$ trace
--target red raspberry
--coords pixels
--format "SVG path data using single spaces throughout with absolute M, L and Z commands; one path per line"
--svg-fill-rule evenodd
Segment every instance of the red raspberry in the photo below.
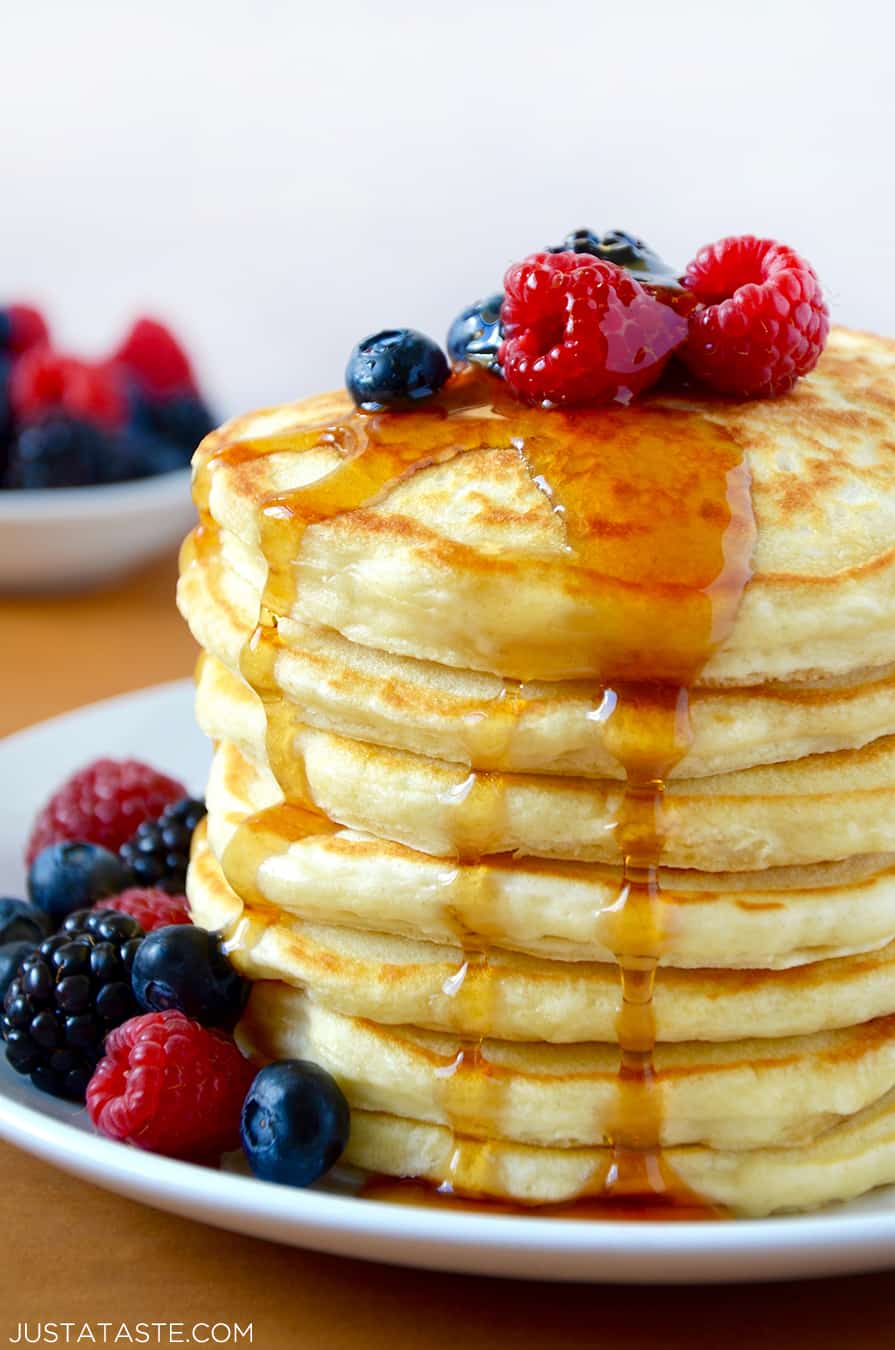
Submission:
M 165 398 L 178 393 L 196 393 L 197 387 L 189 358 L 170 330 L 155 320 L 143 317 L 137 320 L 112 359 L 123 366 L 151 398 Z
M 746 235 L 729 237 L 701 249 L 687 269 L 683 282 L 704 306 L 690 315 L 688 337 L 680 355 L 696 378 L 720 392 L 741 397 L 779 396 L 791 390 L 799 378 L 814 369 L 827 339 L 830 317 L 813 267 L 792 250 L 772 240 Z
M 132 887 L 114 896 L 103 898 L 93 905 L 94 910 L 112 909 L 134 917 L 146 933 L 166 926 L 189 924 L 191 920 L 185 895 L 171 895 L 157 888 L 145 887 Z
M 13 356 L 18 356 L 33 346 L 47 344 L 49 340 L 49 330 L 43 317 L 37 309 L 27 305 L 11 304 L 6 311 L 9 323 L 9 337 L 8 348 Z
M 223 1152 L 239 1147 L 241 1107 L 256 1071 L 230 1038 L 218 1031 L 207 1029 L 175 1009 L 134 1017 L 113 1030 L 106 1039 L 104 1058 L 99 1063 L 87 1087 L 86 1102 L 91 1121 L 101 1133 L 152 1152 L 199 1161 L 217 1160 Z
M 588 402 L 628 401 L 656 381 L 673 350 L 686 339 L 687 321 L 652 296 L 623 268 L 590 255 L 565 252 L 535 254 L 510 267 L 505 277 L 505 298 L 500 312 L 504 338 L 499 357 L 508 384 L 518 396 L 532 403 L 570 404 Z
M 37 816 L 27 847 L 26 860 L 28 865 L 42 849 L 56 842 L 76 840 L 98 844 L 115 853 L 143 821 L 156 819 L 165 807 L 184 797 L 187 791 L 180 782 L 137 760 L 116 761 L 101 758 L 75 774 L 61 786 Z
M 61 410 L 71 416 L 113 427 L 120 425 L 126 417 L 126 404 L 115 372 L 107 365 L 93 365 L 58 354 L 44 344 L 29 349 L 14 366 L 10 380 L 10 402 L 18 418 L 25 420 L 41 416 L 48 412 Z

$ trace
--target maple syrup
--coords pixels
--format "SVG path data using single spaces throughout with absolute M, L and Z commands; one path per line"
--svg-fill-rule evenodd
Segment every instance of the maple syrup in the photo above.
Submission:
M 608 745 L 624 775 L 624 789 L 614 828 L 624 877 L 617 902 L 599 916 L 601 943 L 615 954 L 620 973 L 618 1098 L 605 1163 L 578 1202 L 597 1215 L 699 1208 L 662 1154 L 662 1088 L 654 1072 L 653 986 L 664 943 L 657 900 L 664 839 L 664 780 L 686 754 L 691 740 L 688 692 L 714 650 L 730 633 L 748 577 L 756 532 L 744 453 L 727 431 L 699 412 L 663 409 L 646 400 L 629 407 L 541 411 L 517 403 L 499 380 L 473 367 L 460 367 L 443 391 L 422 409 L 398 413 L 353 411 L 336 423 L 225 444 L 200 457 L 195 490 L 202 520 L 191 549 L 212 548 L 214 526 L 207 506 L 213 473 L 269 454 L 331 448 L 338 456 L 333 470 L 306 486 L 266 496 L 258 508 L 258 533 L 268 569 L 258 624 L 242 651 L 241 672 L 266 705 L 269 765 L 290 801 L 290 839 L 336 829 L 316 808 L 293 743 L 293 726 L 277 683 L 278 617 L 294 612 L 297 562 L 306 528 L 381 499 L 391 487 L 419 470 L 474 450 L 512 446 L 562 522 L 568 551 L 561 557 L 514 558 L 522 576 L 552 574 L 568 594 L 593 602 L 594 624 L 588 634 L 589 668 L 595 682 L 589 715 L 605 722 Z M 465 934 L 455 991 L 478 1032 L 442 1070 L 442 1102 L 451 1120 L 458 1091 L 464 1095 L 464 1128 L 472 1121 L 480 1142 L 500 1131 L 499 1086 L 488 1065 L 485 1045 L 493 1001 L 499 994 L 485 943 Z M 254 878 L 264 853 L 268 813 L 238 830 L 224 858 L 227 877 L 251 903 L 262 903 Z M 471 1176 L 457 1129 L 454 1161 L 444 1189 L 475 1195 L 488 1192 L 487 1148 L 474 1150 L 478 1160 Z M 507 746 L 524 702 L 523 685 L 508 686 L 496 725 Z M 506 674 L 535 673 L 538 635 L 534 633 L 530 652 L 509 653 Z M 457 799 L 470 792 L 497 801 L 488 773 L 472 771 Z
M 707 1203 L 678 1184 L 674 1190 L 656 1194 L 642 1193 L 626 1196 L 595 1196 L 587 1195 L 562 1203 L 526 1205 L 482 1197 L 462 1196 L 422 1181 L 372 1174 L 364 1179 L 359 1192 L 365 1198 L 375 1201 L 441 1209 L 447 1212 L 478 1213 L 486 1215 L 557 1219 L 648 1222 L 721 1220 L 727 1213 L 723 1207 Z

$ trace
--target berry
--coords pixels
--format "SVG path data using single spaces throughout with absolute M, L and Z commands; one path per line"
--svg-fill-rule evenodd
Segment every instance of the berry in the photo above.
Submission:
M 440 347 L 428 337 L 412 329 L 384 330 L 366 338 L 355 346 L 350 356 L 345 377 L 348 390 L 357 405 L 369 411 L 384 407 L 409 407 L 419 400 L 431 397 L 444 385 L 450 373 L 447 361 Z
M 126 405 L 121 384 L 113 368 L 107 364 L 92 364 L 59 354 L 41 344 L 30 349 L 14 365 L 10 381 L 10 399 L 14 413 L 21 420 L 29 420 L 60 412 L 70 417 L 110 429 L 122 425 L 126 414 Z
M 181 472 L 188 466 L 189 456 L 177 445 L 154 434 L 140 433 L 132 430 L 125 434 L 116 444 L 107 464 L 106 482 L 121 482 L 137 480 L 176 470 Z
M 171 895 L 159 889 L 132 887 L 118 895 L 105 898 L 97 902 L 95 908 L 110 909 L 133 916 L 147 934 L 160 928 L 172 925 L 187 924 L 191 923 L 185 895 Z
M 165 807 L 182 798 L 186 789 L 180 782 L 135 759 L 117 760 L 101 757 L 67 779 L 44 806 L 34 822 L 26 853 L 26 861 L 30 864 L 38 852 L 50 844 L 66 840 L 78 840 L 98 844 L 115 853 L 143 821 L 157 817 Z
M 721 393 L 741 397 L 779 396 L 791 390 L 799 378 L 814 369 L 829 332 L 829 315 L 814 269 L 794 251 L 774 241 L 747 235 L 728 237 L 700 250 L 685 272 L 684 283 L 703 306 L 690 316 L 687 342 L 680 354 L 693 376 Z
M 469 361 L 495 371 L 499 369 L 497 355 L 501 340 L 500 329 L 500 315 L 503 293 L 497 293 L 464 309 L 452 324 L 448 334 L 447 345 L 448 354 L 454 361 Z
M 29 941 L 36 944 L 50 934 L 50 923 L 47 915 L 41 910 L 21 900 L 9 898 L 0 898 L 0 944 L 22 941 Z
M 12 360 L 0 351 L 0 486 L 3 485 L 5 459 L 13 429 L 12 413 L 9 396 L 9 385 L 12 367 Z
M 17 1072 L 30 1075 L 36 1087 L 53 1095 L 83 1101 L 87 1083 L 102 1052 L 106 1032 L 137 1012 L 130 981 L 130 969 L 144 933 L 130 916 L 104 911 L 82 911 L 70 914 L 59 931 L 22 958 L 5 995 L 0 1030 L 6 1043 L 6 1059 Z
M 0 946 L 0 1003 L 4 998 L 10 985 L 17 974 L 20 965 L 23 958 L 36 950 L 36 943 L 29 940 L 17 940 L 4 943 Z
M 33 860 L 28 873 L 28 891 L 32 903 L 52 918 L 59 919 L 72 912 L 89 906 L 103 896 L 117 894 L 126 888 L 131 880 L 126 866 L 118 856 L 95 844 L 79 842 L 60 842 L 43 849 Z
M 137 320 L 113 356 L 113 362 L 123 368 L 150 398 L 165 398 L 177 394 L 196 392 L 196 383 L 190 362 L 184 350 L 169 329 L 154 319 L 145 317 Z
M 641 239 L 624 231 L 612 230 L 600 235 L 590 229 L 582 228 L 568 234 L 562 244 L 548 249 L 550 253 L 570 252 L 589 255 L 614 264 L 629 272 L 647 289 L 662 289 L 682 291 L 681 283 L 673 269 Z
M 196 799 L 184 798 L 165 808 L 156 820 L 147 820 L 141 823 L 134 835 L 121 846 L 120 853 L 123 860 L 132 871 L 137 884 L 144 886 L 158 887 L 171 893 L 179 894 L 185 892 L 187 868 L 193 831 L 205 814 L 205 803 Z
M 8 487 L 28 490 L 58 487 L 74 487 L 92 485 L 103 481 L 110 448 L 109 438 L 101 429 L 87 422 L 65 416 L 53 415 L 22 428 L 12 442 L 6 472 L 6 483 Z
M 219 1032 L 207 1030 L 175 1010 L 134 1017 L 109 1034 L 104 1055 L 87 1088 L 87 1107 L 92 1122 L 101 1133 L 150 1151 L 181 1158 L 210 1161 L 239 1145 L 240 1109 L 255 1072 L 249 1061 L 243 1058 L 232 1040 Z
M 350 1110 L 344 1095 L 335 1080 L 318 1065 L 302 1060 L 284 1060 L 269 1064 L 258 1073 L 246 1097 L 242 1112 L 241 1131 L 243 1146 L 254 1174 L 261 1179 L 299 1187 L 309 1185 L 326 1173 L 338 1160 L 347 1145 L 350 1126 Z
M 173 1008 L 206 1025 L 232 1027 L 238 1019 L 248 995 L 248 984 L 232 966 L 224 953 L 218 936 L 199 927 L 176 925 L 158 929 L 148 935 L 135 962 L 132 977 L 134 993 L 140 1006 L 147 1011 L 162 1011 Z
M 49 333 L 45 320 L 38 310 L 30 306 L 18 304 L 12 304 L 0 310 L 0 351 L 6 351 L 17 357 L 33 346 L 44 345 L 49 342 Z
M 181 457 L 181 463 L 186 463 L 202 439 L 214 428 L 215 422 L 207 405 L 196 393 L 185 393 L 159 400 L 149 405 L 148 414 L 150 429 L 173 446 L 185 452 Z
M 673 350 L 686 339 L 687 321 L 645 291 L 625 270 L 585 253 L 534 254 L 509 268 L 505 278 L 506 293 L 501 313 L 504 340 L 499 353 L 507 382 L 518 396 L 532 403 L 570 404 L 588 402 L 629 401 L 657 380 Z

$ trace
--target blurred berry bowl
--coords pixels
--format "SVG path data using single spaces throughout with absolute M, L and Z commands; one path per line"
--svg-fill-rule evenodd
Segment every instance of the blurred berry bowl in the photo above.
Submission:
M 138 318 L 115 349 L 100 360 L 86 360 L 56 348 L 43 314 L 28 305 L 0 306 L 0 592 L 81 590 L 112 580 L 161 553 L 173 550 L 193 521 L 188 464 L 195 447 L 215 424 L 185 349 L 169 327 L 149 317 Z

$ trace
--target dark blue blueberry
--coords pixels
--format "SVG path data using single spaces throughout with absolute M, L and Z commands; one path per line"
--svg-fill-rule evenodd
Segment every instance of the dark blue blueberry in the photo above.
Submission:
M 12 337 L 12 321 L 8 308 L 0 307 L 0 353 L 9 347 Z
M 246 1000 L 249 986 L 229 962 L 216 935 L 198 927 L 187 925 L 172 925 L 154 931 L 145 938 L 136 952 L 131 972 L 132 987 L 138 1003 L 146 1012 L 176 1009 L 205 1025 L 232 1027 L 238 1019 Z
M 548 252 L 572 252 L 594 256 L 628 270 L 640 282 L 670 290 L 682 290 L 677 274 L 671 267 L 641 239 L 624 231 L 616 230 L 607 231 L 601 235 L 587 228 L 582 228 L 569 233 L 561 244 L 548 248 Z
M 497 355 L 501 340 L 500 329 L 500 309 L 504 298 L 502 293 L 497 293 L 464 309 L 451 325 L 447 340 L 448 353 L 453 360 L 474 362 L 492 370 L 498 370 Z
M 132 874 L 118 856 L 94 844 L 75 842 L 64 842 L 49 846 L 40 852 L 31 865 L 28 877 L 28 892 L 32 903 L 53 918 L 61 919 L 73 911 L 89 907 L 98 899 L 121 892 L 132 882 Z
M 334 1166 L 346 1147 L 350 1126 L 350 1110 L 344 1095 L 331 1075 L 314 1063 L 298 1060 L 283 1060 L 267 1065 L 257 1074 L 244 1102 L 241 1120 L 242 1142 L 253 1173 L 262 1180 L 301 1187 L 310 1185 Z
M 113 447 L 109 437 L 101 428 L 82 420 L 61 415 L 53 415 L 21 428 L 12 440 L 6 474 L 8 486 L 12 488 L 35 489 L 91 485 L 104 481 L 107 463 Z
M 18 971 L 20 963 L 24 957 L 36 950 L 36 944 L 29 940 L 17 940 L 3 943 L 0 947 L 0 1005 L 2 1003 L 10 984 Z
M 22 900 L 7 898 L 0 898 L 0 945 L 17 941 L 40 942 L 49 935 L 51 926 L 47 915 L 41 910 Z
M 366 338 L 352 350 L 346 371 L 346 387 L 357 405 L 369 410 L 387 407 L 405 408 L 436 393 L 444 384 L 450 373 L 448 363 L 440 347 L 428 337 L 412 329 L 384 330 Z

